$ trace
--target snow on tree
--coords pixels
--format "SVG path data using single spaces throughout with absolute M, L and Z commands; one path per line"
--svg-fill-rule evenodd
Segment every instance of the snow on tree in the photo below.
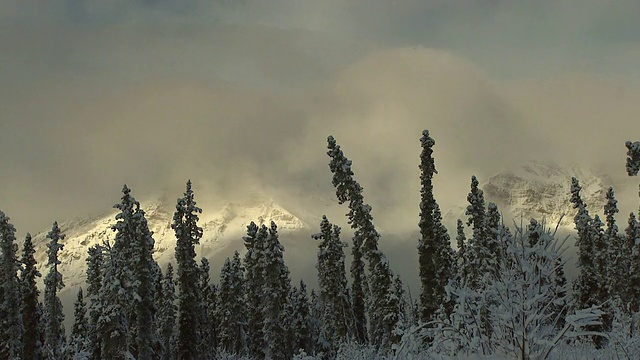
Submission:
M 216 310 L 220 329 L 220 345 L 223 350 L 232 353 L 240 355 L 248 353 L 247 315 L 244 276 L 244 269 L 242 265 L 239 253 L 236 251 L 232 259 L 227 258 L 222 268 L 220 275 L 219 306 Z
M 321 233 L 311 236 L 315 239 L 320 240 L 316 267 L 318 271 L 318 282 L 320 289 L 320 296 L 324 305 L 323 320 L 324 327 L 322 331 L 330 346 L 329 352 L 334 355 L 340 341 L 361 340 L 357 338 L 357 328 L 356 321 L 349 297 L 345 266 L 345 255 L 343 249 L 347 245 L 340 240 L 340 227 L 331 224 L 324 214 L 320 225 Z
M 289 271 L 283 259 L 284 248 L 279 241 L 276 224 L 272 220 L 269 230 L 263 224 L 260 230 L 261 234 L 268 231 L 263 248 L 263 271 L 262 275 L 264 280 L 262 305 L 263 323 L 263 333 L 265 344 L 265 359 L 284 359 L 292 356 L 291 344 L 286 343 L 290 323 L 287 321 L 290 315 L 286 311 L 289 303 L 290 283 Z
M 458 272 L 457 273 L 457 281 L 467 281 L 467 272 L 469 267 L 467 257 L 467 253 L 466 236 L 464 230 L 464 224 L 462 220 L 458 218 L 457 223 L 457 234 L 456 239 L 458 250 L 456 254 Z
M 501 244 L 503 227 L 501 221 L 501 216 L 497 206 L 495 203 L 490 202 L 487 207 L 487 211 L 485 221 L 485 238 L 484 249 L 490 254 L 482 265 L 484 265 L 484 268 L 481 267 L 481 273 L 492 272 L 495 274 L 499 273 L 501 267 L 503 262 L 503 242 Z
M 35 252 L 31 236 L 28 232 L 23 243 L 21 263 L 22 267 L 20 270 L 21 298 L 21 311 L 24 328 L 23 337 L 23 349 L 22 358 L 27 359 L 42 358 L 42 345 L 39 332 L 40 314 L 38 310 L 40 292 L 37 287 L 36 279 L 42 276 L 36 267 Z
M 574 177 L 571 184 L 571 198 L 570 200 L 577 212 L 574 218 L 574 221 L 577 232 L 577 239 L 576 244 L 578 248 L 578 266 L 580 273 L 574 283 L 574 292 L 579 308 L 587 308 L 597 304 L 597 300 L 594 296 L 599 295 L 599 286 L 594 258 L 594 249 L 592 224 L 593 220 L 590 216 L 586 206 L 580 195 L 581 187 L 578 180 Z
M 58 226 L 57 222 L 54 222 L 51 230 L 46 236 L 50 240 L 47 246 L 48 263 L 49 271 L 44 281 L 45 286 L 44 297 L 44 305 L 45 337 L 44 348 L 45 358 L 54 360 L 59 359 L 63 356 L 66 344 L 66 340 L 64 326 L 64 315 L 61 301 L 58 296 L 59 291 L 63 289 L 64 286 L 62 274 L 58 271 L 58 265 L 61 264 L 57 254 L 63 249 L 64 245 L 59 242 L 65 238 Z
M 115 218 L 117 222 L 111 227 L 115 234 L 113 244 L 105 243 L 102 249 L 102 256 L 104 256 L 102 271 L 102 284 L 99 291 L 99 314 L 97 325 L 98 338 L 101 339 L 101 357 L 111 359 L 126 359 L 132 356 L 137 344 L 137 335 L 138 331 L 135 316 L 142 300 L 138 293 L 139 279 L 136 275 L 139 264 L 139 258 L 140 245 L 135 239 L 142 233 L 139 228 L 141 224 L 133 218 L 139 218 L 140 214 L 135 214 L 140 205 L 131 194 L 131 190 L 124 184 L 122 191 L 121 202 L 113 206 L 120 211 Z
M 465 213 L 468 217 L 467 226 L 472 226 L 473 234 L 469 241 L 467 248 L 467 263 L 468 267 L 465 271 L 471 286 L 475 288 L 480 286 L 482 282 L 482 278 L 483 274 L 481 269 L 486 268 L 485 263 L 491 255 L 487 250 L 486 245 L 485 223 L 486 213 L 483 191 L 478 187 L 479 183 L 476 177 L 472 175 L 471 182 L 471 190 L 467 197 L 469 204 Z
M 625 144 L 628 150 L 627 152 L 626 167 L 627 172 L 629 176 L 636 176 L 640 168 L 640 142 L 636 142 L 626 141 Z
M 627 283 L 630 264 L 630 254 L 629 249 L 626 245 L 625 240 L 618 232 L 618 227 L 615 221 L 615 215 L 619 212 L 613 188 L 611 186 L 606 193 L 607 202 L 604 209 L 606 220 L 605 238 L 608 245 L 607 262 L 607 277 L 609 280 L 608 284 L 609 286 L 608 291 L 612 299 L 619 301 L 627 298 L 626 290 L 628 287 Z
M 262 307 L 264 296 L 263 289 L 264 285 L 263 266 L 263 249 L 267 234 L 266 228 L 259 229 L 257 225 L 252 221 L 247 227 L 247 233 L 243 238 L 245 246 L 247 250 L 244 259 L 246 273 L 247 311 L 247 326 L 249 354 L 254 357 L 264 356 L 263 349 L 265 346 L 263 332 L 263 320 Z
M 79 288 L 76 301 L 74 305 L 74 322 L 69 339 L 69 344 L 67 348 L 66 355 L 67 359 L 73 360 L 80 359 L 88 359 L 92 357 L 90 351 L 91 345 L 89 335 L 89 325 L 87 315 L 87 308 L 84 300 L 82 288 Z
M 169 262 L 161 282 L 162 291 L 160 296 L 157 317 L 157 326 L 159 339 L 161 346 L 160 359 L 172 360 L 176 359 L 176 345 L 177 339 L 176 322 L 177 312 L 175 288 L 173 273 L 173 266 Z
M 207 258 L 201 258 L 199 286 L 201 297 L 201 304 L 200 317 L 202 326 L 201 327 L 201 339 L 200 350 L 202 354 L 210 354 L 214 353 L 218 346 L 218 325 L 215 314 L 216 308 L 216 301 L 217 295 L 215 286 L 210 281 L 210 266 Z
M 628 279 L 628 286 L 627 291 L 629 296 L 630 306 L 630 310 L 634 313 L 638 313 L 640 310 L 640 224 L 637 220 L 635 215 L 633 212 L 629 214 L 628 225 L 625 229 L 627 251 L 630 253 L 630 265 Z
M 21 289 L 18 276 L 19 264 L 17 256 L 17 245 L 15 242 L 15 227 L 9 222 L 10 218 L 6 216 L 4 212 L 0 211 L 0 358 L 12 360 L 21 358 L 23 347 L 22 339 L 23 329 L 23 323 L 20 310 L 21 304 Z
M 312 354 L 311 317 L 309 299 L 306 288 L 306 285 L 301 279 L 299 287 L 293 287 L 291 293 L 292 316 L 291 317 L 291 332 L 293 336 L 293 349 L 295 354 Z
M 200 315 L 200 300 L 201 296 L 198 284 L 200 270 L 196 261 L 195 245 L 198 244 L 203 232 L 202 228 L 197 225 L 199 219 L 198 214 L 203 211 L 197 206 L 192 189 L 191 181 L 189 180 L 183 197 L 178 199 L 171 227 L 175 231 L 176 239 L 175 257 L 177 264 L 177 274 L 179 290 L 178 301 L 178 332 L 177 359 L 198 359 L 200 355 L 199 350 L 201 330 Z
M 351 290 L 351 301 L 353 308 L 353 314 L 355 325 L 355 340 L 361 344 L 368 343 L 367 322 L 366 308 L 367 294 L 369 293 L 369 289 L 365 273 L 365 267 L 361 245 L 359 241 L 354 236 L 353 240 L 352 253 L 353 258 L 350 267 L 350 273 L 352 281 Z
M 571 202 L 577 211 L 574 221 L 578 235 L 577 242 L 579 258 L 578 263 L 580 273 L 574 283 L 574 292 L 578 308 L 585 309 L 596 305 L 603 306 L 604 314 L 602 322 L 596 327 L 589 328 L 593 331 L 600 331 L 611 327 L 611 312 L 609 298 L 607 274 L 608 250 L 603 224 L 598 215 L 593 218 L 589 215 L 586 205 L 580 195 L 581 187 L 578 180 L 574 177 L 571 186 Z M 594 341 L 598 347 L 604 346 L 606 339 L 600 336 L 594 336 Z
M 547 358 L 554 349 L 568 339 L 589 335 L 603 335 L 589 329 L 601 324 L 601 312 L 597 306 L 584 309 L 566 309 L 569 315 L 565 315 L 565 326 L 558 328 L 560 317 L 554 306 L 566 299 L 566 283 L 563 289 L 554 289 L 559 256 L 562 251 L 561 244 L 549 230 L 541 233 L 537 241 L 530 242 L 530 229 L 517 228 L 515 234 L 505 250 L 505 256 L 509 258 L 497 276 L 491 275 L 483 277 L 487 283 L 483 288 L 475 289 L 463 283 L 450 283 L 448 290 L 456 302 L 453 314 L 443 321 L 437 322 L 433 328 L 425 328 L 422 335 L 433 337 L 432 346 L 427 353 L 456 356 L 479 354 L 486 356 L 503 356 L 520 359 Z M 487 306 L 492 329 L 490 337 L 482 325 L 482 311 Z
M 354 230 L 354 249 L 361 249 L 368 262 L 369 274 L 368 280 L 370 293 L 370 299 L 368 300 L 369 336 L 371 342 L 382 349 L 390 349 L 396 338 L 392 333 L 398 320 L 397 307 L 397 300 L 393 295 L 393 275 L 389 267 L 388 261 L 384 255 L 378 248 L 379 233 L 374 228 L 370 205 L 364 203 L 362 188 L 358 182 L 353 179 L 354 174 L 351 168 L 352 161 L 347 159 L 333 137 L 329 136 L 327 140 L 329 149 L 327 153 L 331 159 L 329 166 L 333 176 L 332 183 L 336 189 L 336 195 L 340 204 L 347 202 L 350 210 L 347 215 L 351 226 Z M 354 307 L 357 306 L 358 297 L 365 297 L 361 294 L 355 294 Z M 361 325 L 362 319 L 356 318 L 356 321 Z M 354 293 L 359 289 L 354 288 Z
M 324 335 L 322 330 L 325 326 L 323 322 L 323 308 L 321 300 L 313 288 L 310 293 L 310 329 L 312 352 L 321 358 L 329 355 L 326 349 L 329 349 L 329 345 Z
M 88 256 L 86 260 L 87 266 L 86 274 L 87 292 L 89 300 L 88 309 L 89 323 L 88 335 L 90 340 L 90 351 L 92 360 L 101 360 L 101 343 L 97 329 L 98 325 L 98 321 L 102 308 L 100 295 L 100 291 L 102 286 L 102 269 L 104 262 L 104 258 L 102 250 L 102 246 L 96 244 L 88 249 Z
M 153 355 L 153 350 L 152 346 L 157 343 L 155 323 L 155 298 L 154 277 L 157 270 L 157 264 L 153 258 L 153 250 L 155 242 L 152 236 L 154 234 L 149 230 L 145 213 L 140 207 L 139 203 L 135 203 L 135 211 L 131 219 L 134 230 L 132 242 L 133 258 L 132 266 L 135 280 L 134 290 L 136 295 L 134 298 L 135 302 L 134 317 L 136 321 L 136 332 L 135 345 L 138 360 L 150 360 Z
M 445 295 L 444 287 L 454 273 L 455 258 L 450 245 L 450 239 L 446 229 L 441 223 L 442 217 L 433 193 L 433 175 L 437 174 L 432 148 L 435 144 L 435 140 L 429 136 L 429 130 L 424 130 L 420 139 L 422 150 L 420 157 L 421 161 L 419 167 L 421 171 L 421 187 L 420 218 L 419 225 L 421 236 L 418 244 L 419 262 L 419 273 L 421 282 L 420 309 L 420 318 L 424 323 L 433 319 Z

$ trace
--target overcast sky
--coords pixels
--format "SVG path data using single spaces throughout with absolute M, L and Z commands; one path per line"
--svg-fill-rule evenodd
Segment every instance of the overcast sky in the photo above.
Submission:
M 354 163 L 354 169 L 379 220 L 388 228 L 417 224 L 419 136 L 422 129 L 429 129 L 436 140 L 436 195 L 443 208 L 465 201 L 470 175 L 477 174 L 481 180 L 534 158 L 604 168 L 616 176 L 624 176 L 625 140 L 640 140 L 640 1 L 570 0 L 566 1 L 336 0 L 126 0 L 0 0 L 0 208 L 11 217 L 20 234 L 42 230 L 52 222 L 100 211 L 118 201 L 122 184 L 127 183 L 139 198 L 164 191 L 177 198 L 190 177 L 200 198 L 221 198 L 256 189 L 306 200 L 310 194 L 333 197 L 326 147 L 326 135 L 333 134 Z M 625 200 L 635 206 L 638 198 Z

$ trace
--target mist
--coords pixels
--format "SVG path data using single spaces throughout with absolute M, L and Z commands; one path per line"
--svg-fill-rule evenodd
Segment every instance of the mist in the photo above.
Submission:
M 640 133 L 639 76 L 635 68 L 640 56 L 640 29 L 631 15 L 639 10 L 636 2 L 561 1 L 550 4 L 469 1 L 463 8 L 444 1 L 404 1 L 394 7 L 383 1 L 312 2 L 302 1 L 145 1 L 97 3 L 86 1 L 0 1 L 0 180 L 0 208 L 11 217 L 20 234 L 46 229 L 53 221 L 104 211 L 116 203 L 125 182 L 139 199 L 163 192 L 178 198 L 187 179 L 193 180 L 198 196 L 206 201 L 241 196 L 253 190 L 268 192 L 288 203 L 291 208 L 333 196 L 326 152 L 326 135 L 334 135 L 353 165 L 379 227 L 387 232 L 406 233 L 416 229 L 419 199 L 418 162 L 420 131 L 428 128 L 436 141 L 436 197 L 444 210 L 464 201 L 472 173 L 482 181 L 495 173 L 538 159 L 601 169 L 614 177 L 624 178 L 624 143 Z M 336 204 L 336 214 L 345 212 Z

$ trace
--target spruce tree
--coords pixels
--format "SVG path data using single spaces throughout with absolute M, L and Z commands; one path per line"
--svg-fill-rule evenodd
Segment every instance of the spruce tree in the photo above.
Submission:
M 134 290 L 137 295 L 135 298 L 135 315 L 137 334 L 136 332 L 135 346 L 137 350 L 137 360 L 150 360 L 153 355 L 152 345 L 156 343 L 156 332 L 154 315 L 156 311 L 154 302 L 155 298 L 154 277 L 157 270 L 157 264 L 153 258 L 153 249 L 155 241 L 152 236 L 154 234 L 149 230 L 144 211 L 140 207 L 139 203 L 135 203 L 135 211 L 131 219 L 134 230 L 132 242 L 133 252 L 132 264 L 135 282 Z
M 626 290 L 628 287 L 628 276 L 630 265 L 630 253 L 628 248 L 625 243 L 625 239 L 618 233 L 618 227 L 615 221 L 615 215 L 619 212 L 613 188 L 611 186 L 606 193 L 607 202 L 605 205 L 604 210 L 606 221 L 605 238 L 608 245 L 607 262 L 608 270 L 607 268 L 608 278 L 609 292 L 612 298 L 619 301 L 627 298 Z
M 578 180 L 574 177 L 571 184 L 571 198 L 570 200 L 577 212 L 574 218 L 574 221 L 577 232 L 577 239 L 576 244 L 578 248 L 578 265 L 580 272 L 574 286 L 574 290 L 579 308 L 586 308 L 596 304 L 596 299 L 591 296 L 598 294 L 598 282 L 595 264 L 593 260 L 594 250 L 592 230 L 592 224 L 593 220 L 590 216 L 586 206 L 580 195 L 581 187 Z
M 22 251 L 22 266 L 21 270 L 20 281 L 22 291 L 21 312 L 24 326 L 23 339 L 23 348 L 22 359 L 40 359 L 42 356 L 42 347 L 39 330 L 40 316 L 38 309 L 40 292 L 37 287 L 36 280 L 41 275 L 36 266 L 37 263 L 34 256 L 35 252 L 31 235 L 27 232 Z
M 88 321 L 86 304 L 84 300 L 82 288 L 79 288 L 77 295 L 77 299 L 74 305 L 74 321 L 69 340 L 69 345 L 67 349 L 67 359 L 87 359 L 91 357 L 90 350 L 89 325 Z
M 487 207 L 487 210 L 484 229 L 485 229 L 484 245 L 481 249 L 487 252 L 486 256 L 482 256 L 486 259 L 481 265 L 482 267 L 480 270 L 481 273 L 488 273 L 495 277 L 500 273 L 500 269 L 503 263 L 504 257 L 504 244 L 502 243 L 504 231 L 501 221 L 501 216 L 497 206 L 495 203 L 490 202 Z
M 208 259 L 202 257 L 200 268 L 200 276 L 199 285 L 201 297 L 201 308 L 200 312 L 201 326 L 201 339 L 200 350 L 203 355 L 212 354 L 214 353 L 218 345 L 217 322 L 215 318 L 216 303 L 216 295 L 215 287 L 210 282 L 210 267 Z
M 173 275 L 173 266 L 169 262 L 161 282 L 162 289 L 157 316 L 157 327 L 161 345 L 161 359 L 172 360 L 176 359 L 176 339 L 177 335 L 176 328 L 176 317 L 177 307 L 175 303 L 176 299 L 175 290 L 175 285 Z
M 195 245 L 198 244 L 203 232 L 202 228 L 198 226 L 199 215 L 202 211 L 196 204 L 191 182 L 189 179 L 183 198 L 178 199 L 171 227 L 175 231 L 176 239 L 175 257 L 177 264 L 177 274 L 179 290 L 178 301 L 178 331 L 177 358 L 181 360 L 197 359 L 201 357 L 199 350 L 201 330 L 200 313 L 200 300 L 201 296 L 198 284 L 200 272 L 196 260 Z
M 263 290 L 264 284 L 263 268 L 264 266 L 264 245 L 267 235 L 267 231 L 266 227 L 259 228 L 253 221 L 247 227 L 247 233 L 243 238 L 245 246 L 247 250 L 244 259 L 246 274 L 247 308 L 247 330 L 249 342 L 249 354 L 253 357 L 259 358 L 264 356 L 263 349 L 265 346 L 263 332 L 263 318 L 262 307 L 264 296 Z
M 300 353 L 311 354 L 312 348 L 310 305 L 305 283 L 301 279 L 299 287 L 294 287 L 292 290 L 291 304 L 292 302 L 291 331 L 293 335 L 293 347 L 294 353 Z
M 473 234 L 469 241 L 469 246 L 467 247 L 468 261 L 467 273 L 469 284 L 472 289 L 476 289 L 480 287 L 482 283 L 482 278 L 485 274 L 481 271 L 486 268 L 485 264 L 490 256 L 490 254 L 487 250 L 486 245 L 486 238 L 485 223 L 486 215 L 485 202 L 483 192 L 479 187 L 479 183 L 476 177 L 472 175 L 471 182 L 471 190 L 467 197 L 469 204 L 465 213 L 468 217 L 467 226 L 472 226 Z
M 467 253 L 466 236 L 464 230 L 464 224 L 462 220 L 458 218 L 457 223 L 457 234 L 456 239 L 458 250 L 456 255 L 458 268 L 457 281 L 460 283 L 467 282 L 467 276 L 469 269 L 469 263 L 467 259 Z
M 351 301 L 353 308 L 353 314 L 355 326 L 355 338 L 357 342 L 363 344 L 368 343 L 367 320 L 366 304 L 368 291 L 368 285 L 365 273 L 365 266 L 360 241 L 354 237 L 352 249 L 352 261 L 350 267 L 350 273 L 352 281 L 351 290 Z
M 354 173 L 351 169 L 352 162 L 346 158 L 333 137 L 328 136 L 328 154 L 331 159 L 329 166 L 333 176 L 332 183 L 336 189 L 336 195 L 340 204 L 347 202 L 350 210 L 348 214 L 349 222 L 354 230 L 354 248 L 362 249 L 363 255 L 367 258 L 369 271 L 369 288 L 371 298 L 368 302 L 369 331 L 371 342 L 382 349 L 390 349 L 395 339 L 392 333 L 398 320 L 397 307 L 397 300 L 393 295 L 393 275 L 390 269 L 388 261 L 382 252 L 378 248 L 378 241 L 380 236 L 373 224 L 370 205 L 364 203 L 361 186 L 353 177 Z
M 47 246 L 48 261 L 49 271 L 45 279 L 44 303 L 45 331 L 45 358 L 56 360 L 62 357 L 66 342 L 64 327 L 63 323 L 64 319 L 62 304 L 58 296 L 59 292 L 64 286 L 62 275 L 58 270 L 58 265 L 61 264 L 57 254 L 63 249 L 64 245 L 59 242 L 65 238 L 58 226 L 57 222 L 53 222 L 52 230 L 46 236 L 50 240 Z
M 323 307 L 318 295 L 313 288 L 310 293 L 310 330 L 312 351 L 310 352 L 313 354 L 328 356 L 329 354 L 325 351 L 328 347 L 327 341 L 324 341 L 324 336 L 322 330 L 324 326 L 323 319 Z
M 587 207 L 580 195 L 581 187 L 578 180 L 574 177 L 571 184 L 571 196 L 570 200 L 577 212 L 574 218 L 575 226 L 578 234 L 576 244 L 578 248 L 578 267 L 580 271 L 578 277 L 574 282 L 574 295 L 579 309 L 585 309 L 595 305 L 601 305 L 608 300 L 608 294 L 606 282 L 606 263 L 608 254 L 603 224 L 597 215 L 593 219 L 589 214 Z M 610 327 L 611 322 L 610 309 L 605 308 L 601 326 L 588 326 L 587 330 L 601 331 Z M 594 341 L 597 347 L 602 347 L 606 341 L 603 337 L 595 336 Z
M 630 310 L 634 313 L 638 313 L 640 310 L 640 224 L 637 220 L 635 215 L 633 212 L 629 214 L 628 225 L 625 229 L 627 251 L 630 255 L 630 265 L 628 277 L 628 290 L 627 288 L 630 304 Z
M 89 323 L 88 335 L 90 340 L 90 351 L 92 360 L 101 360 L 101 343 L 97 329 L 98 325 L 98 321 L 102 308 L 100 293 L 102 285 L 102 270 L 104 262 L 104 258 L 102 250 L 102 246 L 96 244 L 88 249 L 88 256 L 86 260 L 87 266 L 86 275 L 87 289 L 87 293 L 89 301 L 88 309 Z
M 628 150 L 627 152 L 626 167 L 627 172 L 629 176 L 636 176 L 640 169 L 640 142 L 636 142 L 626 141 L 625 144 Z
M 285 249 L 279 241 L 276 224 L 272 221 L 269 229 L 262 225 L 260 232 L 269 231 L 264 243 L 263 270 L 264 285 L 263 290 L 263 304 L 262 309 L 263 319 L 263 333 L 265 344 L 265 357 L 268 359 L 285 359 L 292 357 L 291 344 L 286 343 L 287 335 L 289 331 L 289 322 L 287 321 L 289 316 L 286 311 L 289 303 L 290 284 L 289 271 L 284 262 L 283 254 Z
M 324 325 L 325 337 L 330 343 L 331 352 L 337 350 L 339 342 L 356 339 L 357 328 L 353 311 L 349 297 L 345 266 L 345 257 L 343 248 L 347 245 L 340 240 L 340 228 L 330 223 L 325 215 L 320 225 L 321 233 L 312 236 L 320 241 L 318 255 L 318 262 L 316 266 L 318 273 L 318 282 L 320 289 L 320 294 L 324 307 L 323 321 Z
M 135 242 L 135 238 L 138 231 L 134 218 L 134 214 L 139 205 L 132 195 L 130 189 L 124 184 L 122 192 L 121 202 L 113 206 L 120 211 L 116 216 L 117 223 L 111 227 L 115 234 L 113 244 L 106 243 L 102 250 L 103 261 L 102 282 L 99 293 L 99 315 L 96 330 L 101 341 L 101 358 L 106 359 L 125 359 L 131 356 L 137 344 L 136 325 L 135 321 L 132 317 L 139 305 L 136 292 L 138 280 L 136 276 L 134 255 L 139 247 Z
M 566 323 L 565 319 L 568 307 L 567 294 L 567 279 L 564 270 L 564 263 L 561 256 L 559 255 L 555 262 L 554 274 L 553 278 L 554 282 L 552 287 L 556 300 L 553 306 L 555 315 L 554 318 L 557 318 L 556 327 L 558 330 L 563 329 Z
M 15 227 L 9 222 L 10 218 L 0 211 L 0 358 L 9 360 L 20 359 L 23 348 L 22 338 L 23 330 L 23 323 L 20 310 L 21 304 L 21 290 L 18 276 L 19 264 L 17 256 L 17 244 L 15 244 Z
M 441 221 L 441 214 L 433 193 L 433 176 L 437 174 L 432 148 L 435 144 L 435 140 L 429 136 L 429 131 L 424 129 L 421 140 L 422 151 L 420 157 L 421 163 L 419 167 L 421 171 L 421 187 L 420 218 L 419 225 L 421 236 L 418 244 L 419 262 L 419 271 L 421 283 L 420 308 L 420 319 L 425 323 L 433 319 L 445 295 L 444 285 L 449 281 L 454 263 L 453 253 L 450 249 L 450 239 Z
M 453 309 L 449 308 L 454 304 L 445 304 L 446 296 L 445 287 L 457 272 L 456 254 L 451 245 L 450 238 L 446 229 L 442 222 L 442 214 L 439 206 L 437 203 L 434 208 L 433 216 L 435 233 L 438 240 L 436 250 L 435 257 L 433 258 L 436 278 L 436 283 L 435 293 L 438 300 L 448 313 Z
M 243 276 L 244 269 L 242 265 L 239 253 L 236 250 L 232 260 L 226 259 L 220 274 L 219 307 L 216 310 L 216 316 L 220 323 L 220 345 L 225 351 L 239 355 L 247 353 L 248 349 L 247 320 L 244 275 Z

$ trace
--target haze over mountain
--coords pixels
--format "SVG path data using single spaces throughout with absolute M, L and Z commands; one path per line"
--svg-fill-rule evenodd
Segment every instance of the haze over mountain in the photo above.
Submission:
M 0 0 L 0 125 L 1 206 L 17 227 L 19 236 L 47 227 L 54 221 L 100 212 L 111 205 L 125 182 L 140 199 L 162 191 L 178 195 L 189 177 L 203 199 L 259 191 L 304 203 L 311 197 L 332 194 L 325 153 L 325 137 L 332 133 L 350 157 L 380 226 L 390 230 L 407 228 L 416 222 L 419 134 L 428 127 L 436 141 L 436 194 L 444 210 L 465 198 L 471 173 L 482 179 L 513 169 L 535 158 L 623 174 L 624 142 L 640 132 L 639 116 L 638 37 L 635 15 L 639 10 L 637 1 L 619 1 L 613 4 L 596 1 L 528 2 L 524 3 L 471 1 L 463 8 L 442 0 L 408 1 L 394 7 L 383 1 L 316 2 L 275 0 L 265 2 L 157 1 L 105 2 Z

